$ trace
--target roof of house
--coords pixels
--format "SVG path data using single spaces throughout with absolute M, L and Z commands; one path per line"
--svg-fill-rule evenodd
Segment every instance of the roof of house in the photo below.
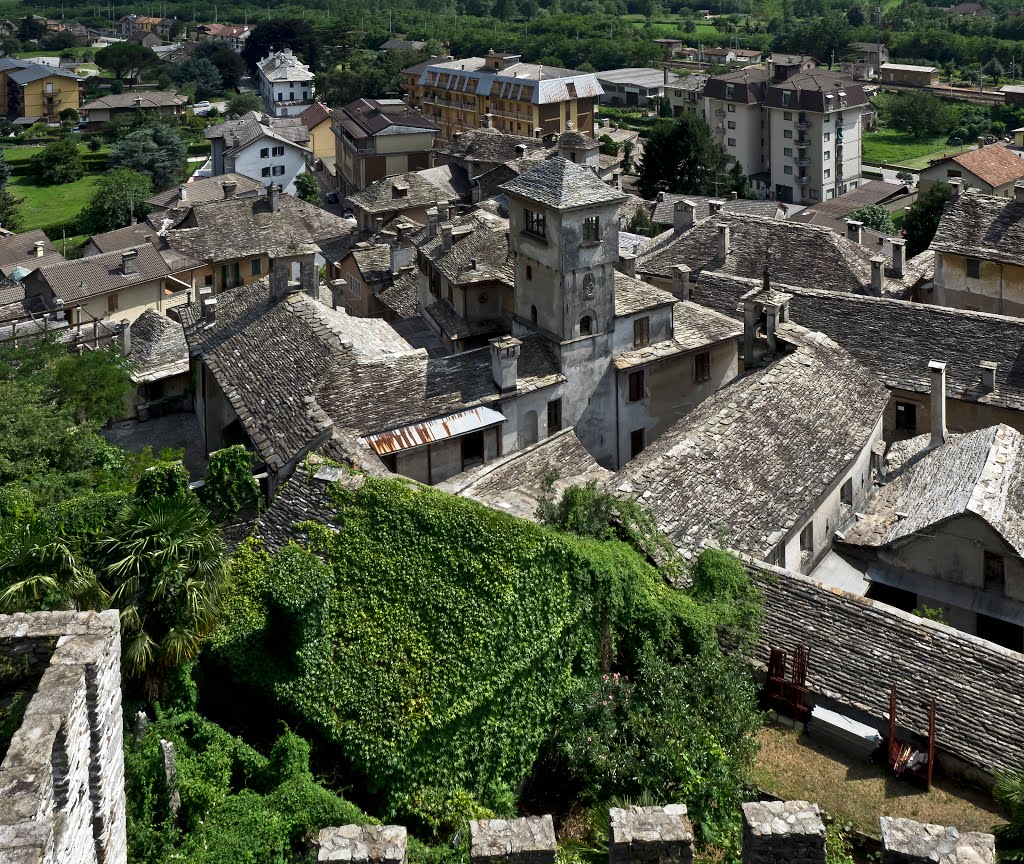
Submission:
M 798 73 L 783 81 L 768 83 L 765 96 L 765 104 L 770 107 L 823 112 L 843 107 L 850 108 L 867 104 L 869 99 L 862 86 L 847 74 L 823 69 L 810 69 Z M 783 94 L 789 93 L 788 102 Z
M 29 270 L 59 262 L 65 259 L 56 249 L 50 240 L 40 228 L 29 231 L 0 237 L 0 273 L 8 277 L 17 267 L 23 267 Z M 41 243 L 42 255 L 38 254 L 37 243 Z
M 614 271 L 614 291 L 615 317 L 625 317 L 643 311 L 676 302 L 674 295 L 650 284 L 617 271 Z
M 623 192 L 608 185 L 599 179 L 590 168 L 569 161 L 561 157 L 554 157 L 542 161 L 528 171 L 499 187 L 505 192 L 559 210 L 565 210 L 597 204 L 624 201 L 627 196 Z
M 145 242 L 154 242 L 156 238 L 156 233 L 148 223 L 138 223 L 126 227 L 91 236 L 87 245 L 91 244 L 98 253 L 107 253 L 131 248 Z
M 133 272 L 125 273 L 123 267 L 123 255 L 130 250 L 125 249 L 68 261 L 62 261 L 38 268 L 39 275 L 56 296 L 66 304 L 118 290 L 130 285 L 147 282 L 162 278 L 170 273 L 170 269 L 159 253 L 151 243 L 146 242 L 129 248 L 135 252 Z
M 674 225 L 674 206 L 677 201 L 688 200 L 696 205 L 696 219 L 706 215 L 712 215 L 711 208 L 713 202 L 720 205 L 720 212 L 753 214 L 771 218 L 788 218 L 787 204 L 767 199 L 721 198 L 671 193 L 659 193 L 652 215 L 652 221 L 657 225 Z
M 1024 319 L 918 303 L 772 283 L 790 296 L 790 321 L 821 332 L 832 338 L 889 388 L 921 393 L 930 392 L 929 360 L 945 360 L 948 397 L 1016 410 L 1024 410 Z M 705 272 L 699 278 L 692 296 L 694 301 L 736 318 L 741 318 L 740 297 L 760 286 L 760 280 L 742 280 Z M 995 391 L 988 392 L 982 387 L 980 370 L 982 362 L 997 362 Z
M 408 172 L 384 178 L 373 183 L 348 198 L 353 206 L 369 214 L 383 214 L 419 208 L 429 208 L 443 202 L 457 202 L 463 193 L 462 186 L 469 186 L 459 166 L 446 165 L 420 172 Z M 454 186 L 461 177 L 460 189 Z
M 272 53 L 258 62 L 257 66 L 259 73 L 269 81 L 292 81 L 299 82 L 311 80 L 315 77 L 308 65 L 305 64 L 288 48 Z
M 517 159 L 520 155 L 516 147 L 523 146 L 527 154 L 541 154 L 548 149 L 544 142 L 534 138 L 507 134 L 493 128 L 481 128 L 458 133 L 457 136 L 435 148 L 435 152 L 472 163 L 486 163 L 503 164 Z
M 666 536 L 687 556 L 696 554 L 706 539 L 763 560 L 788 536 L 801 529 L 822 496 L 869 442 L 888 401 L 888 394 L 875 377 L 827 337 L 784 323 L 785 338 L 799 343 L 797 349 L 739 378 L 695 407 L 615 475 L 608 486 L 643 503 Z
M 259 112 L 251 111 L 238 118 L 208 127 L 203 131 L 207 140 L 223 138 L 226 156 L 238 152 L 263 138 L 268 138 L 290 146 L 306 149 L 310 139 L 309 130 L 297 117 L 286 117 L 276 118 Z
M 77 81 L 85 80 L 71 72 L 62 68 L 33 63 L 28 63 L 25 67 L 9 72 L 7 77 L 16 84 L 23 85 L 39 80 L 54 76 L 67 78 Z
M 360 243 L 351 249 L 350 253 L 364 281 L 369 284 L 385 280 L 391 275 L 391 246 L 387 243 Z
M 874 547 L 883 546 L 920 533 L 933 531 L 946 520 L 966 514 L 974 514 L 990 524 L 1020 556 L 1024 551 L 1024 435 L 1009 426 L 1000 424 L 954 437 L 937 448 L 927 449 L 928 436 L 921 436 L 916 453 L 885 483 L 850 527 L 844 531 L 843 542 Z
M 254 196 L 263 189 L 263 182 L 239 173 L 227 173 L 213 177 L 201 178 L 193 177 L 185 186 L 185 198 L 181 198 L 180 187 L 174 187 L 158 192 L 146 199 L 147 203 L 154 207 L 164 209 L 178 209 L 225 199 L 224 183 L 235 183 L 236 187 L 234 193 L 235 197 Z
M 910 72 L 923 73 L 937 73 L 940 71 L 937 67 L 909 64 L 891 63 L 887 62 L 880 65 L 880 70 L 886 70 Z
M 349 222 L 327 211 L 285 193 L 277 193 L 278 210 L 274 213 L 266 196 L 223 199 L 192 207 L 176 227 L 163 233 L 168 247 L 198 261 L 218 262 L 257 255 L 290 256 L 305 250 L 315 251 L 327 244 L 333 245 L 332 255 L 346 249 L 351 240 L 351 226 Z
M 1005 263 L 1024 267 L 1024 204 L 1017 203 L 1014 197 L 1005 198 L 983 194 L 976 190 L 967 190 L 945 204 L 938 228 L 930 246 L 932 250 Z
M 130 349 L 128 355 L 131 365 L 131 379 L 137 383 L 158 381 L 181 374 L 187 374 L 190 368 L 188 347 L 181 324 L 154 310 L 148 308 L 130 325 Z
M 377 293 L 377 300 L 397 315 L 400 321 L 419 317 L 419 305 L 420 295 L 417 271 L 411 270 L 403 274 L 390 285 Z
M 994 189 L 1024 177 L 1024 160 L 1014 151 L 1000 145 L 991 145 L 982 147 L 932 162 L 927 170 L 952 162 L 969 171 L 985 183 Z
M 242 25 L 231 25 L 212 23 L 200 24 L 197 29 L 202 31 L 215 38 L 236 38 L 243 35 L 249 30 L 248 26 Z
M 617 369 L 624 370 L 639 367 L 671 356 L 703 349 L 724 341 L 739 338 L 742 334 L 742 326 L 734 320 L 720 313 L 691 302 L 676 302 L 673 308 L 673 333 L 672 338 L 638 348 L 616 355 L 613 362 Z
M 675 86 L 680 79 L 676 74 L 670 74 L 666 83 L 664 73 L 661 69 L 629 67 L 602 71 L 594 73 L 599 81 L 615 85 L 624 85 L 641 86 L 649 88 L 660 88 L 666 86 Z
M 307 129 L 312 130 L 324 122 L 332 120 L 332 112 L 321 101 L 314 101 L 312 104 L 298 115 L 298 119 Z
M 438 132 L 436 124 L 428 117 L 405 106 L 402 111 L 382 110 L 383 100 L 359 98 L 335 112 L 335 116 L 341 126 L 347 130 L 356 139 L 370 136 L 398 134 L 419 134 L 427 131 Z
M 870 290 L 873 251 L 849 241 L 828 228 L 797 223 L 790 219 L 778 220 L 745 214 L 723 212 L 696 223 L 694 227 L 656 246 L 637 261 L 637 272 L 671 279 L 675 265 L 684 265 L 694 272 L 714 272 L 751 278 L 759 277 L 767 263 L 777 281 L 789 284 L 814 286 L 836 291 L 863 293 Z M 903 297 L 909 288 L 908 277 L 897 278 L 888 264 L 883 275 L 882 293 Z M 719 224 L 728 226 L 730 233 L 729 254 L 724 262 L 717 261 Z
M 185 105 L 189 100 L 187 95 L 177 93 L 173 91 L 145 91 L 136 93 L 126 92 L 118 94 L 109 94 L 90 101 L 81 106 L 81 110 L 124 109 L 136 108 L 141 109 L 151 109 L 179 105 Z
M 505 220 L 478 219 L 474 232 L 453 243 L 451 249 L 445 253 L 442 246 L 441 253 L 434 258 L 437 268 L 444 277 L 455 286 L 463 286 L 484 282 L 496 281 L 514 288 L 514 260 L 508 246 L 507 227 Z
M 535 519 L 538 505 L 543 498 L 553 495 L 557 498 L 565 487 L 587 483 L 592 480 L 600 483 L 610 478 L 611 472 L 599 466 L 582 445 L 573 429 L 569 428 L 555 433 L 534 444 L 455 476 L 438 485 L 439 489 L 474 500 L 498 510 L 526 519 Z M 548 483 L 554 475 L 555 479 L 548 489 Z
M 442 298 L 424 307 L 424 316 L 434 323 L 449 340 L 454 341 L 472 338 L 507 334 L 509 329 L 504 320 L 498 317 L 470 321 L 461 316 L 448 298 Z
M 420 69 L 419 84 L 426 85 L 431 82 L 431 76 L 444 75 L 449 77 L 448 88 L 496 99 L 504 98 L 503 94 L 518 94 L 516 98 L 535 104 L 547 104 L 560 103 L 573 98 L 595 98 L 603 94 L 603 89 L 593 73 L 587 73 L 544 65 L 518 62 L 506 66 L 502 69 L 487 68 L 488 59 L 480 56 L 461 59 L 435 59 L 414 67 Z M 515 58 L 520 55 L 504 55 L 508 58 Z M 572 94 L 568 88 L 572 84 Z
M 389 39 L 379 47 L 379 51 L 402 50 L 422 50 L 426 48 L 426 41 L 418 40 L 394 39 Z

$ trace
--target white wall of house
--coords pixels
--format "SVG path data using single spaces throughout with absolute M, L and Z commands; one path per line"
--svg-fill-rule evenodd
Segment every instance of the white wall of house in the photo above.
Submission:
M 306 170 L 306 150 L 297 146 L 266 137 L 257 140 L 234 155 L 225 159 L 224 173 L 236 172 L 266 184 L 273 182 L 279 184 L 285 193 L 295 194 L 295 181 L 298 175 Z

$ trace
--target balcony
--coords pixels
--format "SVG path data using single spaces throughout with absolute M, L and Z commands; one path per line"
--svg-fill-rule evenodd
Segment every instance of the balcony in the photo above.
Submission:
M 809 184 L 811 179 L 808 175 L 801 175 L 797 177 L 796 176 L 795 180 L 798 184 L 803 185 Z
M 803 131 L 808 130 L 810 126 L 809 122 L 805 119 L 801 119 L 796 121 L 794 125 L 797 130 Z
M 719 124 L 713 128 L 716 134 L 720 134 L 724 135 L 726 129 L 724 124 Z
M 491 107 L 489 113 L 498 117 L 508 118 L 532 122 L 533 118 L 531 113 L 507 109 L 502 109 Z
M 800 148 L 806 148 L 812 143 L 810 139 L 801 137 L 795 140 L 795 145 Z
M 811 164 L 811 160 L 809 157 L 803 156 L 794 157 L 794 161 L 797 166 L 805 167 Z
M 715 110 L 715 116 L 720 117 L 725 117 L 727 113 L 725 109 L 719 109 Z

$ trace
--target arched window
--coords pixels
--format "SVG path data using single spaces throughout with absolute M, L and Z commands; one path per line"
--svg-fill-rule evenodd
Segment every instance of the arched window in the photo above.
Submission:
M 535 326 L 538 322 L 538 312 L 536 306 L 532 304 L 531 309 L 531 321 Z
M 532 281 L 532 267 L 528 264 L 525 269 L 525 276 L 528 281 Z
M 593 320 L 590 315 L 585 315 L 580 319 L 579 326 L 579 334 L 582 336 L 587 336 L 592 335 L 593 329 Z

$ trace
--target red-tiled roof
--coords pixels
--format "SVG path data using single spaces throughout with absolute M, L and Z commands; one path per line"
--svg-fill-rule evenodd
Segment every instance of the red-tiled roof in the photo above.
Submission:
M 951 161 L 955 162 L 975 175 L 989 186 L 996 188 L 1024 176 L 1024 160 L 1007 148 L 996 145 L 991 145 L 953 156 Z

